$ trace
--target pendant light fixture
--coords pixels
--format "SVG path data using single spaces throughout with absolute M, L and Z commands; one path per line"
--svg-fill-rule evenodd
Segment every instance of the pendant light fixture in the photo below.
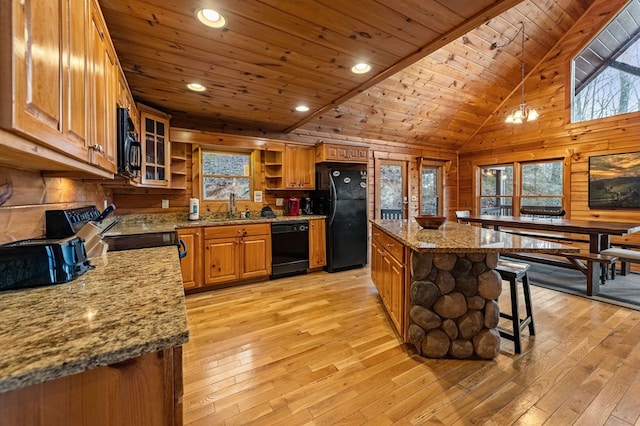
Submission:
M 520 106 L 516 109 L 506 118 L 505 123 L 511 123 L 520 124 L 524 121 L 533 121 L 537 119 L 539 115 L 535 108 L 526 105 L 525 98 L 525 90 L 524 86 L 525 78 L 525 62 L 524 57 L 525 51 L 524 47 L 525 39 L 525 31 L 524 22 L 520 22 L 522 35 L 521 50 L 521 102 Z

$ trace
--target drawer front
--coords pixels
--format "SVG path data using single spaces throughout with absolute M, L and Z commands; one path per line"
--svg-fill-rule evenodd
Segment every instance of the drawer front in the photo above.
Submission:
M 231 225 L 214 226 L 205 228 L 204 235 L 204 239 L 239 237 L 251 235 L 269 235 L 271 227 L 270 223 L 266 223 L 264 224 Z
M 404 261 L 404 246 L 400 242 L 396 240 L 374 226 L 372 229 L 373 238 L 380 247 L 386 250 L 397 260 L 401 263 L 405 262 Z

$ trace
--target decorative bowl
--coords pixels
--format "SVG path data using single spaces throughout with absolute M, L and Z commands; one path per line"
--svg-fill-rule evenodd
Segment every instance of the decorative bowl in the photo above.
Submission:
M 415 216 L 416 221 L 422 228 L 429 229 L 437 229 L 445 222 L 447 218 L 443 216 L 427 215 Z

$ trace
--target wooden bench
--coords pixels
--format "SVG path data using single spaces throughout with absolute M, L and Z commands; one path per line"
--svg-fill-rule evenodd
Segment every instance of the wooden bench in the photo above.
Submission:
M 609 267 L 615 270 L 615 264 L 618 260 L 618 256 L 603 253 L 599 254 L 583 251 L 576 253 L 565 253 L 564 256 L 578 269 L 586 275 L 587 279 L 587 294 L 591 296 L 599 294 L 599 289 L 600 283 L 604 285 Z
M 556 242 L 575 242 L 589 244 L 589 239 L 582 239 L 565 236 L 567 235 L 541 232 L 537 232 L 523 231 L 508 229 L 507 230 L 501 229 L 501 232 L 509 233 L 509 234 L 522 236 L 524 237 L 540 239 L 549 240 Z
M 627 247 L 633 247 L 628 245 L 624 245 L 620 248 L 614 247 L 604 250 L 600 253 L 608 255 L 617 256 L 621 263 L 621 275 L 625 275 L 630 272 L 630 263 L 640 263 L 640 252 L 633 250 Z M 612 267 L 612 278 L 615 278 L 615 267 Z
M 615 264 L 618 260 L 618 256 L 607 254 L 597 254 L 586 251 L 581 251 L 576 253 L 568 253 L 537 255 L 526 253 L 513 253 L 505 254 L 506 257 L 513 258 L 560 267 L 571 269 L 578 269 L 586 276 L 587 284 L 586 293 L 591 296 L 599 294 L 600 284 L 604 286 L 609 266 L 615 267 Z

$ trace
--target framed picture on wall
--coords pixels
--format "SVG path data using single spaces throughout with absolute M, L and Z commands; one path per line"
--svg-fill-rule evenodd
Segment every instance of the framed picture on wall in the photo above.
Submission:
M 640 208 L 640 152 L 614 154 L 589 157 L 589 188 L 588 203 L 590 208 L 610 209 L 623 208 Z

